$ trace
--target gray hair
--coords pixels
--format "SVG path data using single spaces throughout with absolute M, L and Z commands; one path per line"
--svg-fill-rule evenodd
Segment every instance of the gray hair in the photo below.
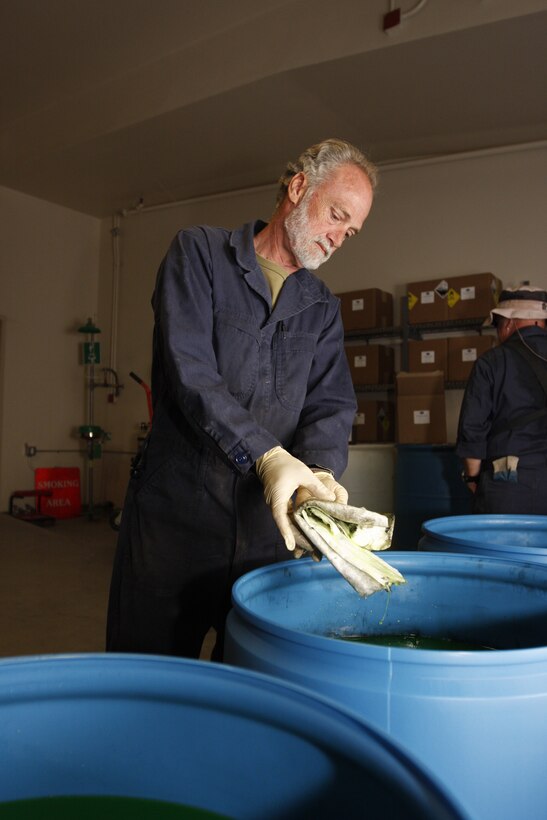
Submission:
M 352 164 L 360 168 L 365 173 L 374 191 L 377 184 L 378 171 L 376 166 L 357 148 L 345 140 L 331 138 L 316 144 L 305 150 L 295 162 L 289 162 L 283 174 L 280 178 L 276 206 L 280 205 L 286 195 L 291 178 L 302 171 L 307 177 L 310 188 L 314 188 L 326 179 L 332 171 L 344 164 Z

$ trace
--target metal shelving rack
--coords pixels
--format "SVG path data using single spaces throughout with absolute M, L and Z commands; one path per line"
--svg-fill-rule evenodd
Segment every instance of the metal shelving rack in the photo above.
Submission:
M 395 343 L 401 343 L 401 353 L 400 370 L 405 372 L 409 370 L 408 353 L 408 341 L 413 340 L 423 339 L 423 334 L 432 333 L 447 333 L 461 331 L 475 331 L 483 336 L 483 331 L 491 335 L 492 329 L 484 328 L 482 319 L 468 319 L 412 324 L 408 323 L 408 304 L 406 296 L 401 298 L 401 324 L 397 326 L 372 328 L 361 331 L 348 331 L 345 335 L 345 341 L 363 341 L 367 342 L 373 339 L 390 339 Z M 355 394 L 383 392 L 389 393 L 394 391 L 395 384 L 374 384 L 376 385 L 355 386 Z M 445 389 L 465 389 L 466 381 L 445 381 Z

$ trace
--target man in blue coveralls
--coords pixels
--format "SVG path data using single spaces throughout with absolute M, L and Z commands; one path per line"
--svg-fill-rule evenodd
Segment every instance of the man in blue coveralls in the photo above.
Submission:
M 495 513 L 547 515 L 547 332 L 545 328 L 547 317 L 547 291 L 543 288 L 523 284 L 518 287 L 505 289 L 486 323 L 496 327 L 500 345 L 484 353 L 475 363 L 468 382 L 460 414 L 456 453 L 462 458 L 464 466 L 463 478 L 473 493 L 473 512 L 479 514 Z
M 199 657 L 204 636 L 212 626 L 218 634 L 213 659 L 222 660 L 224 628 L 233 582 L 248 570 L 288 558 L 295 545 L 287 514 L 294 493 L 347 503 L 347 491 L 336 481 L 346 467 L 348 443 L 356 407 L 344 346 L 339 301 L 313 272 L 362 227 L 372 205 L 377 170 L 358 149 L 343 140 L 331 139 L 307 149 L 282 175 L 276 209 L 269 223 L 258 221 L 233 230 L 201 226 L 178 232 L 160 267 L 152 300 L 155 319 L 152 374 L 154 413 L 151 431 L 133 465 L 122 518 L 110 592 L 107 633 L 107 650 Z

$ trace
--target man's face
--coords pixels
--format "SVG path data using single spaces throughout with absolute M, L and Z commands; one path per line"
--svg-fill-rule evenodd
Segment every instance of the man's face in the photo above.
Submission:
M 346 239 L 357 234 L 361 228 L 371 208 L 373 196 L 371 184 L 363 171 L 355 165 L 348 164 L 338 167 L 323 183 L 312 189 L 306 188 L 294 208 L 286 218 L 284 223 L 290 248 L 299 266 L 314 270 L 331 257 L 335 250 L 341 246 Z

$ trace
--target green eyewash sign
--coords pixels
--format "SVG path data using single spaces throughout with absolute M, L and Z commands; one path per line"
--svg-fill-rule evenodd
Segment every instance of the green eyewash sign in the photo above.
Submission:
M 100 342 L 84 342 L 84 364 L 94 365 L 100 363 Z

